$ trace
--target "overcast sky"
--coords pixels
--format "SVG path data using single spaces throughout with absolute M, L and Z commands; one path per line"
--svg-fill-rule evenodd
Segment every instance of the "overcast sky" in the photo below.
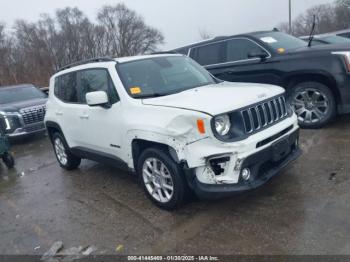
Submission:
M 10 27 L 16 19 L 23 19 L 31 21 L 35 21 L 38 17 L 40 13 L 46 13 L 53 14 L 57 8 L 62 8 L 67 6 L 80 8 L 90 18 L 94 20 L 98 9 L 105 4 L 115 4 L 119 2 L 123 2 L 129 7 L 135 10 L 142 15 L 147 23 L 161 30 L 165 37 L 165 44 L 162 49 L 168 49 L 194 42 L 200 39 L 199 34 L 199 30 L 204 30 L 215 36 L 220 35 L 227 35 L 259 30 L 272 29 L 280 22 L 288 20 L 288 0 L 125 0 L 123 1 L 113 0 L 5 0 L 0 0 L 0 21 L 5 23 Z M 306 9 L 316 4 L 329 3 L 331 0 L 293 0 L 293 15 L 294 17 L 301 13 Z

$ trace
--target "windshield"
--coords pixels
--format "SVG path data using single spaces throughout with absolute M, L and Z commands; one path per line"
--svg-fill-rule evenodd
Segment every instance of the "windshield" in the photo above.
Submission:
M 345 43 L 349 44 L 350 43 L 350 39 L 343 37 L 335 35 L 329 35 L 331 36 L 327 36 L 320 38 L 320 39 L 330 44 L 347 44 Z
M 0 88 L 0 104 L 5 104 L 24 101 L 34 99 L 47 98 L 46 94 L 42 92 L 36 88 L 32 86 L 28 86 L 26 87 L 22 87 L 4 88 Z
M 308 46 L 306 42 L 300 39 L 290 35 L 284 33 L 278 32 L 267 32 L 265 33 L 261 33 L 254 35 L 257 37 L 263 42 L 265 43 L 277 52 L 282 53 L 286 51 Z
M 135 98 L 141 98 L 163 96 L 181 92 L 186 90 L 205 85 L 214 84 L 215 82 L 212 76 L 202 67 L 191 59 L 183 56 L 171 56 L 167 57 L 157 57 L 118 64 L 118 71 L 125 87 L 128 93 Z

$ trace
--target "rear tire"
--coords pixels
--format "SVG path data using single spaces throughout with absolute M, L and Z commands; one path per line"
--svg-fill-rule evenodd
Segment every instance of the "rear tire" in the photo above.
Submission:
M 69 170 L 73 170 L 79 167 L 81 160 L 82 159 L 72 154 L 65 140 L 61 134 L 59 133 L 54 133 L 52 137 L 52 141 L 54 149 L 55 155 L 60 165 L 63 169 Z
M 8 168 L 10 169 L 14 167 L 15 163 L 15 161 L 13 157 L 10 153 L 7 152 L 3 154 L 2 159 L 5 164 L 7 167 Z
M 183 205 L 188 196 L 189 190 L 188 185 L 184 177 L 183 170 L 171 157 L 162 150 L 158 148 L 148 148 L 142 152 L 138 160 L 137 169 L 137 173 L 142 183 L 145 192 L 148 198 L 159 207 L 166 210 L 173 210 Z
M 303 82 L 296 85 L 289 90 L 288 95 L 288 99 L 293 109 L 297 115 L 299 124 L 303 128 L 320 128 L 324 126 L 334 119 L 337 113 L 336 102 L 333 94 L 331 90 L 325 85 L 321 83 L 317 82 Z

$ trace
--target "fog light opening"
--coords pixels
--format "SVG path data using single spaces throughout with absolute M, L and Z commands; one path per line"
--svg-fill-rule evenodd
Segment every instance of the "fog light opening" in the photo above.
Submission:
M 251 172 L 249 168 L 244 168 L 241 173 L 241 176 L 243 180 L 247 181 L 249 180 L 251 176 Z
M 227 163 L 230 161 L 230 157 L 220 157 L 222 158 L 217 158 L 211 159 L 210 158 L 209 163 L 211 167 L 211 168 L 217 177 L 221 175 L 225 172 L 225 168 L 227 167 Z

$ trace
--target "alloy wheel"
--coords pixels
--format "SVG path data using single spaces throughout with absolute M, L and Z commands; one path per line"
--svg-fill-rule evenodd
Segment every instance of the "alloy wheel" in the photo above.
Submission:
M 308 124 L 321 122 L 329 113 L 330 108 L 330 104 L 329 100 L 325 94 L 318 90 L 313 88 L 307 88 L 295 94 L 292 99 L 291 104 L 294 110 L 297 115 L 300 122 Z
M 168 169 L 164 163 L 160 159 L 154 158 L 149 158 L 144 161 L 142 172 L 143 180 L 147 190 L 152 197 L 159 202 L 163 203 L 167 203 L 172 199 L 174 192 L 174 185 L 172 177 Z
M 59 161 L 62 165 L 66 165 L 68 161 L 67 155 L 62 140 L 58 138 L 56 138 L 54 142 L 54 146 L 56 155 Z

